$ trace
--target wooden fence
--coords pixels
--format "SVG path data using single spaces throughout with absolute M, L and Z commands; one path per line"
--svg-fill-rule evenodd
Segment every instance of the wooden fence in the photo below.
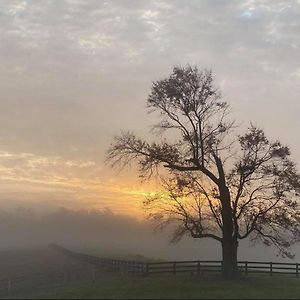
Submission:
M 58 251 L 74 259 L 94 265 L 96 268 L 105 272 L 120 272 L 126 274 L 134 274 L 138 275 L 145 274 L 147 266 L 147 263 L 143 262 L 124 260 L 120 260 L 108 258 L 103 258 L 95 256 L 71 251 L 63 247 L 56 245 L 50 245 L 49 247 Z
M 119 274 L 126 276 L 158 276 L 183 275 L 196 275 L 200 276 L 204 274 L 220 274 L 222 270 L 222 261 L 183 261 L 161 262 L 142 262 L 122 260 L 118 260 L 109 258 L 105 258 L 74 252 L 57 245 L 50 245 L 51 248 L 67 256 L 82 262 L 88 263 L 91 268 L 82 267 L 70 268 L 59 272 L 37 273 L 16 277 L 4 278 L 0 279 L 0 294 L 6 294 L 12 291 L 36 288 L 59 286 L 65 285 L 70 282 L 78 280 L 95 280 L 103 275 L 107 276 L 108 273 Z M 254 261 L 238 261 L 238 269 L 240 273 L 245 275 L 256 274 L 268 274 L 271 276 L 278 274 L 283 274 L 292 275 L 298 277 L 300 272 L 298 263 L 252 262 Z
M 161 262 L 142 262 L 119 260 L 98 257 L 85 254 L 77 253 L 56 245 L 50 245 L 55 249 L 62 252 L 71 257 L 94 264 L 102 269 L 109 271 L 121 271 L 122 273 L 147 276 L 154 275 L 161 275 L 165 274 L 170 275 L 188 274 L 195 275 L 200 275 L 206 273 L 221 273 L 222 269 L 222 261 L 183 261 Z M 272 276 L 275 274 L 281 274 L 294 275 L 298 278 L 300 272 L 298 263 L 286 263 L 266 262 L 238 261 L 238 267 L 239 273 L 247 275 L 252 273 L 259 274 L 268 274 Z
M 217 261 L 213 260 L 207 261 L 198 260 L 196 261 L 188 261 L 144 262 L 129 261 L 106 258 L 102 258 L 90 255 L 77 253 L 56 245 L 50 245 L 55 249 L 62 252 L 67 255 L 80 260 L 88 262 L 108 271 L 120 271 L 124 273 L 131 274 L 148 276 L 149 275 L 160 275 L 165 274 L 169 275 L 184 274 L 184 273 L 196 275 L 200 275 L 206 273 L 221 273 L 222 269 L 222 261 Z M 261 274 L 268 274 L 271 276 L 275 274 L 287 274 L 294 275 L 298 277 L 300 272 L 298 263 L 287 263 L 265 262 L 243 261 L 238 261 L 238 269 L 241 274 L 248 275 L 252 273 Z
M 182 274 L 201 275 L 207 273 L 221 273 L 222 269 L 222 261 L 175 261 L 173 262 L 166 262 L 150 263 L 146 263 L 146 275 L 165 274 L 172 275 L 170 274 L 177 275 Z M 258 274 L 269 274 L 271 277 L 275 274 L 281 274 L 294 275 L 299 278 L 299 263 L 284 263 L 264 262 L 238 261 L 238 267 L 239 273 L 246 275 L 253 273 Z

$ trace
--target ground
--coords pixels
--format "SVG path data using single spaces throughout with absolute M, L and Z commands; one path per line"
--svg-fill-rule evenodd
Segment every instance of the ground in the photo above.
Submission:
M 120 277 L 101 278 L 94 282 L 83 282 L 63 287 L 57 288 L 46 289 L 33 292 L 24 292 L 15 294 L 11 294 L 8 298 L 19 299 L 117 299 L 175 299 L 206 299 L 210 298 L 215 299 L 300 299 L 300 279 L 281 275 L 271 277 L 266 275 L 261 277 L 253 276 L 240 279 L 233 282 L 227 281 L 214 277 L 205 278 L 201 277 L 175 277 L 171 276 L 167 277 L 136 278 Z
M 29 290 L 17 291 L 12 290 L 9 295 L 2 295 L 2 298 L 29 299 L 105 299 L 135 299 L 143 298 L 146 299 L 152 298 L 161 299 L 179 298 L 190 299 L 205 299 L 209 298 L 220 299 L 300 299 L 300 279 L 292 275 L 260 275 L 260 276 L 252 274 L 248 276 L 232 282 L 223 280 L 219 277 L 198 276 L 176 276 L 170 275 L 162 277 L 129 277 L 104 273 L 100 273 L 95 282 L 93 282 L 90 277 L 69 282 L 67 286 L 57 287 L 37 288 Z M 30 273 L 39 272 L 46 272 L 50 270 L 71 270 L 75 267 L 87 269 L 90 276 L 90 265 L 83 264 L 49 248 L 42 248 L 33 250 L 25 250 L 0 252 L 0 279 L 9 276 L 18 276 Z

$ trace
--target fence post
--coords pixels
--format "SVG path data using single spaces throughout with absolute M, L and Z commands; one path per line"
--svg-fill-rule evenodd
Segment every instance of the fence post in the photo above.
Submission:
M 145 276 L 149 276 L 149 263 L 146 263 L 145 266 Z
M 245 265 L 245 274 L 248 275 L 248 263 L 246 260 Z
M 11 279 L 8 279 L 7 284 L 7 288 L 8 294 L 11 290 L 12 286 Z
M 299 275 L 299 265 L 300 264 L 296 263 L 296 276 L 298 279 Z
M 271 261 L 270 264 L 270 276 L 273 276 L 273 265 Z
M 126 273 L 126 264 L 123 260 L 121 264 L 121 269 L 122 275 L 124 275 L 125 277 Z
M 67 284 L 68 282 L 69 276 L 68 275 L 68 271 L 65 271 L 64 274 L 64 284 Z
M 92 271 L 92 281 L 94 282 L 96 279 L 96 268 L 94 267 Z
M 176 262 L 173 262 L 173 274 L 176 275 Z

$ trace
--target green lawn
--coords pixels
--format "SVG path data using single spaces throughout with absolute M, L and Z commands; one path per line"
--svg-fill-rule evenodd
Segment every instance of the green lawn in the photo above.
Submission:
M 265 299 L 269 298 L 286 299 L 300 299 L 300 279 L 284 276 L 277 276 L 271 277 L 267 276 L 253 277 L 243 278 L 232 282 L 223 280 L 219 278 L 185 277 L 165 277 L 137 278 L 115 277 L 99 279 L 95 283 L 89 282 L 84 282 L 58 288 L 46 289 L 25 293 L 11 294 L 8 298 L 19 299 L 94 299 L 104 298 L 111 299 L 129 299 L 146 298 L 169 299 L 167 298 L 200 299 L 214 298 L 223 299 Z

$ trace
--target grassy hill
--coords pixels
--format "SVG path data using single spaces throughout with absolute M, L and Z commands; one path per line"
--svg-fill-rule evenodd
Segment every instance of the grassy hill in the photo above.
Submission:
M 300 279 L 293 276 L 283 275 L 249 275 L 233 282 L 223 280 L 219 277 L 207 276 L 177 276 L 169 275 L 162 277 L 123 277 L 119 275 L 113 275 L 110 273 L 101 273 L 95 282 L 78 279 L 78 281 L 70 281 L 67 286 L 60 287 L 38 288 L 31 288 L 26 291 L 18 292 L 14 290 L 3 298 L 25 299 L 121 299 L 150 299 L 148 298 L 161 299 L 179 298 L 188 299 L 275 299 L 300 299 Z M 0 264 L 2 276 L 14 276 L 22 274 L 49 271 L 47 270 L 61 271 L 66 269 L 70 270 L 74 267 L 86 268 L 89 275 L 91 274 L 90 265 L 79 262 L 51 249 L 42 248 L 35 250 L 0 252 Z M 149 259 L 141 256 L 115 253 L 109 253 L 115 258 L 149 261 Z M 104 251 L 100 251 L 96 253 L 100 256 L 106 256 Z
M 93 283 L 91 282 L 83 282 L 63 287 L 40 290 L 34 292 L 10 294 L 8 298 L 19 299 L 102 299 L 137 299 L 142 298 L 147 299 L 151 298 L 160 299 L 180 298 L 187 299 L 206 299 L 210 298 L 219 299 L 300 299 L 300 279 L 292 277 L 280 275 L 271 277 L 266 275 L 264 276 L 250 276 L 246 278 L 242 278 L 234 282 L 226 281 L 216 277 L 163 277 L 141 278 L 116 277 L 102 278 Z

